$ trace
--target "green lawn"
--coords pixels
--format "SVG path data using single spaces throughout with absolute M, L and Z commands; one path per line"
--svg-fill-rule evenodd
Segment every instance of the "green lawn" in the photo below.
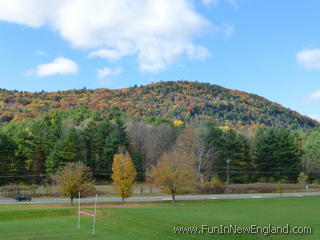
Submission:
M 174 205 L 170 203 L 153 203 L 129 204 L 123 207 L 118 205 L 111 205 L 99 208 L 97 220 L 96 237 L 90 236 L 92 218 L 82 217 L 82 227 L 79 232 L 76 228 L 77 220 L 74 209 L 64 205 L 4 205 L 0 206 L 0 240 L 32 240 L 36 239 L 43 240 L 72 240 L 92 239 L 129 240 L 155 240 L 178 239 L 182 240 L 197 239 L 221 239 L 242 240 L 271 239 L 306 240 L 311 239 L 320 240 L 320 197 L 307 197 L 303 198 L 252 199 L 234 200 L 216 200 L 185 202 L 181 202 Z M 309 226 L 313 228 L 313 235 L 271 235 L 267 237 L 260 235 L 240 235 L 176 234 L 172 231 L 174 226 L 199 226 L 203 225 L 216 226 L 221 224 L 227 225 L 234 224 L 248 226 L 254 224 L 262 226 L 270 224 L 274 226 L 283 226 L 287 224 L 294 226 Z

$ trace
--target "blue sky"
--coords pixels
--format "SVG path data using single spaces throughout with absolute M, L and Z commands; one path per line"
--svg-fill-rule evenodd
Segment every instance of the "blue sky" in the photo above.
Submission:
M 79 88 L 120 88 L 151 83 L 163 80 L 186 80 L 207 82 L 260 95 L 306 115 L 320 119 L 320 23 L 320 1 L 315 0 L 136 0 L 98 0 L 17 0 L 8 2 L 0 2 L 0 88 L 34 91 L 46 90 L 50 91 Z

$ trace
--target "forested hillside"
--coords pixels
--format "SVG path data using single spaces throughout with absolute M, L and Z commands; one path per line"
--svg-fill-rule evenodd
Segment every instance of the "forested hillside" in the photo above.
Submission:
M 52 109 L 58 109 L 69 110 L 75 108 L 84 107 L 90 110 L 110 110 L 114 105 L 131 117 L 142 119 L 160 117 L 188 122 L 197 115 L 201 119 L 217 122 L 222 125 L 253 125 L 260 124 L 268 126 L 286 127 L 295 129 L 298 128 L 312 128 L 319 125 L 318 122 L 289 109 L 285 108 L 278 104 L 256 95 L 234 90 L 227 89 L 220 86 L 204 83 L 180 81 L 176 82 L 161 82 L 139 87 L 136 86 L 129 88 L 117 90 L 103 89 L 89 90 L 86 89 L 54 92 L 27 92 L 11 91 L 0 89 L 0 123 L 9 122 L 12 120 L 23 120 L 33 118 L 38 118 L 42 112 L 46 112 Z

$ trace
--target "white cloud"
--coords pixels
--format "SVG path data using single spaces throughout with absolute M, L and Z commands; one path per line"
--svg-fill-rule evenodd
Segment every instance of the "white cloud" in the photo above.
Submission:
M 134 55 L 138 57 L 140 71 L 157 72 L 167 68 L 171 64 L 180 56 L 186 55 L 187 57 L 198 58 L 208 57 L 205 48 L 194 43 L 195 37 L 211 28 L 210 22 L 197 12 L 194 6 L 193 0 L 86 0 L 13 0 L 7 1 L 1 0 L 0 5 L 0 20 L 21 24 L 36 28 L 48 27 L 57 32 L 75 47 L 90 49 L 89 57 L 102 57 L 113 61 L 118 60 L 125 56 Z M 197 49 L 201 51 L 197 57 Z M 192 51 L 192 56 L 188 55 Z
M 133 45 L 129 43 L 119 43 L 117 48 L 111 49 L 99 49 L 95 51 L 90 52 L 89 57 L 94 58 L 92 57 L 97 57 L 104 58 L 110 61 L 116 61 L 122 58 L 122 57 L 131 55 L 136 53 L 137 51 Z
M 220 0 L 202 0 L 202 3 L 206 5 L 211 5 L 212 4 L 217 5 L 219 1 Z
M 110 76 L 114 76 L 119 75 L 122 71 L 122 69 L 120 68 L 111 69 L 111 68 L 106 67 L 104 68 L 98 69 L 97 72 L 98 78 L 103 79 L 106 77 Z
M 69 59 L 61 57 L 57 57 L 52 63 L 38 65 L 36 69 L 35 70 L 31 70 L 26 72 L 26 75 L 35 75 L 39 77 L 43 77 L 48 76 L 59 74 L 61 75 L 76 74 L 78 71 L 78 67 L 77 63 Z
M 202 0 L 202 3 L 207 6 L 212 5 L 217 6 L 219 4 L 220 0 Z M 235 7 L 238 7 L 238 3 L 237 0 L 226 0 L 226 2 L 227 2 Z
M 314 92 L 309 95 L 308 98 L 309 101 L 316 101 L 320 100 L 320 90 L 318 90 Z
M 306 70 L 320 70 L 320 49 L 311 49 L 309 50 L 304 50 L 299 52 L 296 56 L 298 63 L 303 66 Z

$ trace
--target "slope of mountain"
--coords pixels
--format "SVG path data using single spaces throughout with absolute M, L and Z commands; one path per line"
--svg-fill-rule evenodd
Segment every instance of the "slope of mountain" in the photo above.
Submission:
M 244 125 L 263 124 L 269 126 L 274 126 L 294 128 L 311 128 L 319 125 L 318 122 L 264 98 L 254 94 L 250 94 L 240 91 L 227 89 L 219 86 L 206 83 L 179 81 L 177 82 L 171 81 L 169 82 L 160 82 L 140 87 L 134 86 L 134 87 L 117 90 L 104 89 L 88 90 L 86 89 L 54 92 L 27 92 L 11 91 L 0 89 L 0 122 L 7 122 L 13 120 L 21 120 L 31 118 L 36 118 L 40 112 L 47 111 L 51 109 L 70 109 L 85 106 L 91 109 L 101 110 L 110 108 L 116 106 L 129 115 L 136 118 L 155 117 L 160 116 L 165 118 L 182 120 L 187 122 L 192 118 L 196 116 L 223 124 L 235 124 L 240 122 Z

